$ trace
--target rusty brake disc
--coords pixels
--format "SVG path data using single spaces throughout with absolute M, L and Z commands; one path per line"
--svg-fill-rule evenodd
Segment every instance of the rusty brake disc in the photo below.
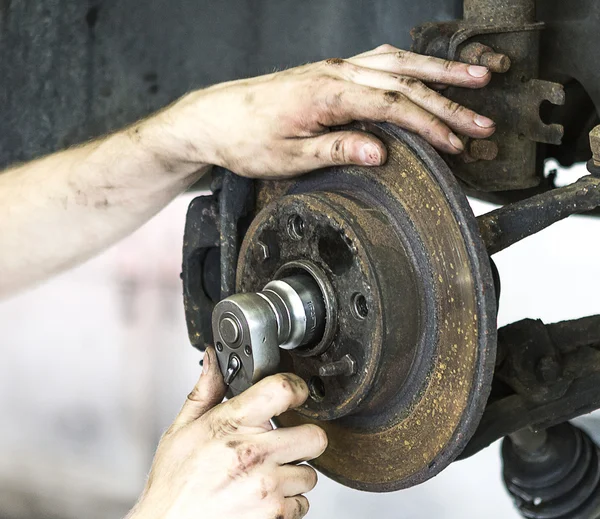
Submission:
M 388 147 L 388 162 L 379 168 L 335 167 L 286 184 L 262 183 L 258 195 L 264 206 L 251 225 L 241 249 L 237 275 L 237 292 L 258 291 L 271 280 L 294 274 L 312 275 L 321 289 L 327 308 L 325 333 L 317 343 L 284 354 L 283 369 L 293 371 L 305 379 L 310 389 L 310 398 L 302 408 L 279 417 L 278 423 L 284 427 L 315 422 L 326 430 L 330 441 L 327 451 L 313 463 L 317 469 L 346 486 L 373 491 L 391 491 L 419 484 L 437 474 L 460 454 L 480 420 L 489 392 L 494 363 L 496 334 L 496 305 L 490 263 L 467 201 L 446 164 L 432 148 L 420 138 L 387 124 L 366 124 L 357 128 L 376 134 Z

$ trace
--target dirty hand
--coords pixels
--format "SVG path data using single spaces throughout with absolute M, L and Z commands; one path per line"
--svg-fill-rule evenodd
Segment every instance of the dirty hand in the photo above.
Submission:
M 379 165 L 385 161 L 387 151 L 379 140 L 365 133 L 333 131 L 329 128 L 360 120 L 390 122 L 419 134 L 442 152 L 457 154 L 464 148 L 456 133 L 476 138 L 488 138 L 495 130 L 494 122 L 451 101 L 433 89 L 440 85 L 453 85 L 470 88 L 481 88 L 489 82 L 491 74 L 487 68 L 423 56 L 384 45 L 349 59 L 332 59 L 250 79 L 230 82 L 190 93 L 167 109 L 148 120 L 147 124 L 159 123 L 165 129 L 161 142 L 170 155 L 167 159 L 199 164 L 212 164 L 225 167 L 241 175 L 252 177 L 286 177 L 327 166 L 341 164 Z
M 203 373 L 175 421 L 160 442 L 146 487 L 138 503 L 128 517 L 132 519 L 243 519 L 247 518 L 268 519 L 299 519 L 308 512 L 308 501 L 303 495 L 314 487 L 317 481 L 316 472 L 310 466 L 294 463 L 315 458 L 324 453 L 327 443 L 326 435 L 319 427 L 312 425 L 273 430 L 269 419 L 304 403 L 309 391 L 301 378 L 291 374 L 281 374 L 264 379 L 239 396 L 221 404 L 225 389 L 214 351 L 211 347 L 205 355 Z

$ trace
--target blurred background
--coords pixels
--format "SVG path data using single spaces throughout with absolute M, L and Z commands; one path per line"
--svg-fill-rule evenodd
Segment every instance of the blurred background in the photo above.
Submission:
M 0 379 L 0 519 L 112 519 L 125 516 L 144 484 L 157 441 L 177 412 L 200 372 L 200 354 L 188 345 L 179 278 L 185 209 L 194 195 L 185 194 L 136 233 L 88 263 L 27 292 L 0 303 L 1 354 Z M 530 316 L 551 322 L 600 313 L 600 278 L 593 274 L 597 269 L 598 241 L 589 238 L 600 232 L 600 220 L 582 216 L 569 218 L 497 255 L 496 260 L 503 280 L 499 326 Z M 318 487 L 311 493 L 311 518 L 341 516 L 351 519 L 369 516 L 381 518 L 518 518 L 503 488 L 497 443 L 469 460 L 453 464 L 438 477 L 418 487 L 390 494 L 370 494 L 346 489 L 322 476 Z M 581 168 L 560 172 L 561 182 L 569 182 L 586 172 Z M 492 205 L 471 201 L 476 215 L 491 210 Z M 593 430 L 595 421 L 593 415 L 582 422 Z

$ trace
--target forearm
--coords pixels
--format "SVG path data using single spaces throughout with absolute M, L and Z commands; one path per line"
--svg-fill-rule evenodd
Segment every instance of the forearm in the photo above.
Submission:
M 188 94 L 160 113 L 112 136 L 0 173 L 0 297 L 80 262 L 134 230 L 205 173 L 211 163 L 252 178 L 286 178 L 320 168 L 344 164 L 376 166 L 386 161 L 386 150 L 379 139 L 360 131 L 339 131 L 335 128 L 354 120 L 386 121 L 418 133 L 441 151 L 458 155 L 465 147 L 454 131 L 470 138 L 487 138 L 495 132 L 494 122 L 452 102 L 428 87 L 426 83 L 481 88 L 492 78 L 487 68 L 416 55 L 386 45 L 346 60 L 334 59 L 256 78 L 230 82 Z
M 124 237 L 150 218 L 209 169 L 206 165 L 181 161 L 167 149 L 169 140 L 164 134 L 163 121 L 159 115 L 102 139 L 10 169 L 0 174 L 0 297 L 7 295 L 85 260 Z

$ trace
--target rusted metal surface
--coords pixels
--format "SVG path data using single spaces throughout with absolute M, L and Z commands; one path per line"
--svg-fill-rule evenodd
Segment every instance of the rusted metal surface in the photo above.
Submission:
M 458 455 L 469 456 L 500 437 L 527 426 L 551 426 L 600 407 L 600 317 L 548 326 L 530 320 L 502 329 L 491 397 L 487 400 L 495 353 L 495 310 L 499 281 L 492 282 L 488 253 L 493 253 L 571 214 L 586 211 L 600 203 L 600 178 L 587 177 L 572 185 L 493 212 L 476 220 L 445 163 L 420 139 L 388 125 L 362 125 L 357 128 L 374 132 L 389 147 L 389 160 L 382 168 L 333 168 L 275 186 L 267 181 L 258 184 L 257 199 L 265 205 L 248 230 L 241 248 L 237 276 L 237 291 L 254 291 L 279 275 L 295 273 L 284 269 L 292 262 L 310 261 L 325 274 L 330 297 L 335 299 L 336 317 L 329 320 L 330 331 L 320 348 L 288 354 L 282 369 L 299 373 L 311 387 L 311 398 L 302 410 L 281 417 L 280 424 L 318 423 L 328 431 L 330 447 L 314 466 L 346 486 L 383 492 L 411 486 L 434 476 Z M 191 252 L 210 250 L 221 242 L 219 204 L 212 198 L 196 200 L 190 208 L 184 250 L 184 290 L 196 299 L 185 299 L 190 337 L 199 347 L 207 340 L 197 333 L 202 327 L 198 293 L 207 279 Z
M 237 263 L 239 247 L 241 242 L 240 229 L 240 220 L 252 210 L 252 181 L 246 178 L 240 177 L 228 171 L 222 178 L 222 184 L 219 198 L 220 230 L 220 265 L 233 265 Z M 225 298 L 234 293 L 235 287 L 235 271 L 231 268 L 221 268 L 220 282 L 221 288 L 221 298 Z
M 600 206 L 600 178 L 592 176 L 587 176 L 570 185 L 537 195 L 517 203 L 508 205 L 486 214 L 478 218 L 479 228 L 489 254 L 494 254 L 510 246 L 528 236 L 532 235 L 573 214 L 588 212 Z
M 426 24 L 413 30 L 414 50 L 444 58 L 485 65 L 497 72 L 487 87 L 478 91 L 452 87 L 444 93 L 451 99 L 493 119 L 497 125 L 497 130 L 489 140 L 497 146 L 498 152 L 477 154 L 469 151 L 458 157 L 446 157 L 452 170 L 464 183 L 477 192 L 486 192 L 529 189 L 539 185 L 543 175 L 537 166 L 536 143 L 560 144 L 563 136 L 563 126 L 543 122 L 540 116 L 540 106 L 545 102 L 560 106 L 566 101 L 562 84 L 539 80 L 540 33 L 544 25 L 535 21 L 535 0 L 467 0 L 464 8 L 465 20 Z M 480 159 L 488 162 L 482 167 Z
M 216 168 L 212 186 L 212 194 L 195 198 L 188 208 L 184 233 L 182 273 L 185 312 L 189 338 L 194 347 L 203 350 L 212 343 L 211 313 L 216 302 L 232 294 L 235 287 L 235 270 L 241 238 L 240 233 L 244 233 L 247 227 L 246 221 L 253 207 L 253 182 L 222 169 Z
M 499 53 L 494 52 L 491 50 L 488 52 L 486 52 L 481 55 L 479 62 L 480 65 L 487 67 L 494 73 L 504 73 L 508 71 L 512 63 L 510 59 L 507 55 Z
M 303 410 L 280 417 L 279 424 L 286 425 L 314 422 L 324 427 L 330 440 L 327 452 L 314 463 L 318 469 L 347 486 L 374 491 L 387 491 L 412 486 L 437 474 L 460 453 L 478 423 L 487 399 L 494 362 L 496 301 L 489 260 L 478 234 L 474 217 L 451 172 L 435 152 L 420 139 L 389 125 L 362 125 L 358 128 L 374 132 L 389 147 L 388 163 L 378 168 L 343 167 L 325 170 L 288 184 L 285 197 L 274 196 L 271 183 L 259 183 L 258 200 L 271 202 L 255 219 L 242 246 L 237 278 L 238 290 L 255 290 L 287 261 L 301 259 L 316 263 L 327 273 L 336 294 L 339 314 L 337 333 L 326 352 L 309 358 L 290 354 L 289 365 L 311 384 L 311 380 L 347 354 L 353 356 L 356 373 L 322 376 L 322 399 L 310 399 Z M 300 216 L 304 222 L 302 239 L 290 239 L 286 226 L 292 216 Z M 256 261 L 255 247 L 267 242 L 270 253 L 267 261 Z M 354 299 L 357 293 L 364 295 L 367 309 L 360 318 L 361 304 Z M 343 383 L 348 387 L 357 380 L 351 391 L 343 391 Z M 334 247 L 322 246 L 332 239 Z
M 590 148 L 592 152 L 592 160 L 594 166 L 600 168 L 600 126 L 596 126 L 589 134 Z
M 305 355 L 303 351 L 290 352 L 288 369 L 304 378 L 309 386 L 319 384 L 321 388 L 307 403 L 303 412 L 314 419 L 332 420 L 353 412 L 365 399 L 374 382 L 378 367 L 382 361 L 382 341 L 385 333 L 394 333 L 389 329 L 384 331 L 384 319 L 393 308 L 385 309 L 377 276 L 393 267 L 393 258 L 404 253 L 401 244 L 392 244 L 384 250 L 365 235 L 364 227 L 383 237 L 389 225 L 384 215 L 369 210 L 350 198 L 329 193 L 305 193 L 285 196 L 269 205 L 257 216 L 247 234 L 242 246 L 238 271 L 238 292 L 254 292 L 276 277 L 280 270 L 294 261 L 309 261 L 325 273 L 332 287 L 337 309 L 336 328 L 326 345 L 311 355 Z M 355 376 L 326 377 L 318 381 L 320 368 L 345 356 L 351 354 L 359 367 Z M 414 274 L 399 272 L 393 282 L 395 290 L 406 289 L 408 301 L 416 298 Z M 258 264 L 254 259 L 254 250 L 259 242 L 267 243 L 272 253 L 267 261 Z M 355 312 L 353 301 L 358 296 L 364 298 L 366 310 L 362 316 Z M 402 379 L 402 371 L 408 371 L 415 353 L 414 348 L 407 362 L 398 366 L 398 376 Z M 414 311 L 411 307 L 407 319 L 415 320 Z M 293 225 L 302 222 L 300 234 Z
M 546 325 L 538 320 L 527 319 L 501 328 L 498 332 L 498 358 L 491 397 L 479 427 L 460 458 L 471 456 L 500 438 L 530 426 L 537 430 L 553 426 L 600 408 L 600 315 L 575 320 Z
M 540 31 L 540 41 L 539 78 L 564 85 L 565 101 L 563 105 L 542 104 L 539 108 L 543 121 L 557 123 L 565 127 L 561 145 L 538 145 L 535 168 L 539 184 L 534 188 L 502 191 L 486 192 L 472 186 L 464 185 L 469 194 L 499 204 L 511 203 L 556 187 L 552 175 L 544 177 L 544 164 L 548 158 L 555 158 L 562 167 L 569 167 L 576 163 L 586 163 L 590 158 L 589 132 L 599 123 L 600 97 L 600 82 L 597 75 L 600 68 L 600 53 L 596 51 L 597 32 L 600 21 L 600 10 L 595 8 L 596 4 L 590 0 L 576 0 L 565 2 L 558 0 L 537 0 L 536 5 L 536 14 L 539 20 L 544 22 L 544 29 Z M 593 162 L 588 164 L 591 173 L 600 177 L 600 167 L 593 168 Z M 520 105 L 507 105 L 507 109 L 520 110 Z M 498 2 L 498 6 L 509 6 L 504 2 Z M 537 109 L 537 103 L 532 109 Z
M 463 4 L 464 8 L 464 18 L 469 21 L 489 26 L 500 25 L 514 25 L 531 23 L 535 21 L 535 0 L 464 0 Z
M 505 73 L 510 69 L 511 61 L 509 57 L 505 54 L 497 53 L 490 47 L 474 41 L 473 43 L 467 44 L 461 49 L 459 56 L 460 61 L 474 65 L 479 65 L 488 67 L 493 73 Z
M 472 140 L 469 145 L 468 153 L 473 159 L 478 160 L 483 160 L 490 161 L 495 159 L 498 155 L 498 147 L 497 143 L 492 141 L 486 140 Z
M 465 153 L 444 163 L 423 141 L 388 125 L 358 125 L 359 129 L 375 132 L 389 147 L 389 161 L 374 170 L 355 167 L 333 168 L 297 180 L 257 183 L 256 203 L 247 206 L 254 220 L 247 233 L 238 202 L 244 199 L 237 187 L 227 190 L 224 180 L 218 196 L 191 204 L 184 248 L 184 285 L 190 339 L 200 349 L 211 339 L 202 332 L 203 311 L 209 317 L 213 301 L 233 291 L 233 272 L 237 263 L 236 290 L 255 291 L 284 272 L 292 275 L 301 263 L 322 272 L 327 296 L 334 302 L 321 343 L 285 354 L 281 369 L 296 372 L 307 381 L 312 396 L 302 409 L 279 418 L 282 425 L 316 422 L 327 430 L 331 445 L 315 466 L 344 485 L 366 490 L 385 491 L 412 486 L 437 474 L 466 447 L 465 458 L 499 437 L 530 425 L 543 428 L 600 407 L 600 331 L 595 318 L 549 326 L 530 320 L 502 329 L 492 395 L 483 414 L 494 366 L 498 276 L 492 281 L 489 256 L 573 213 L 588 211 L 599 204 L 600 130 L 589 135 L 593 157 L 588 166 L 592 175 L 569 187 L 542 194 L 554 187 L 553 176 L 543 177 L 543 158 L 557 155 L 564 163 L 590 156 L 576 139 L 598 117 L 586 90 L 597 88 L 593 76 L 568 62 L 575 44 L 565 43 L 564 9 L 555 2 L 538 3 L 538 12 L 554 20 L 555 45 L 544 32 L 544 24 L 536 21 L 534 0 L 466 0 L 463 20 L 424 25 L 413 32 L 416 51 L 489 67 L 495 74 L 489 86 L 481 90 L 447 88 L 448 97 L 496 120 L 497 133 L 488 140 L 465 140 Z M 470 194 L 492 193 L 500 203 L 538 195 L 475 220 L 448 168 L 448 164 Z M 580 18 L 583 0 L 572 8 L 577 27 L 591 25 Z M 569 142 L 562 147 L 563 127 L 548 121 L 568 121 Z M 566 84 L 572 102 L 562 109 Z M 551 44 L 561 66 L 552 67 Z M 583 105 L 587 114 L 577 120 L 573 115 Z M 246 233 L 244 240 L 237 265 L 239 238 Z M 210 280 L 216 277 L 221 283 L 211 289 Z

